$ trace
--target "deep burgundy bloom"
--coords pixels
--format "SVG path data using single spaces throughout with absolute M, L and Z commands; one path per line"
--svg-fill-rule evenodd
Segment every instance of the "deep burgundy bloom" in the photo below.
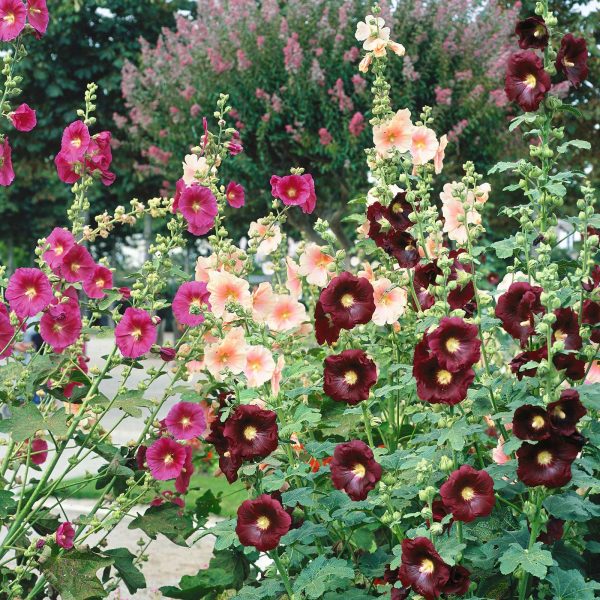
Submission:
M 18 268 L 10 278 L 5 294 L 6 299 L 8 302 L 12 311 L 16 313 L 18 317 L 23 318 L 29 317 L 35 315 L 47 307 L 54 298 L 51 286 L 48 278 L 41 270 L 33 268 Z
M 223 435 L 229 444 L 229 448 L 232 453 L 243 459 L 263 458 L 275 451 L 278 445 L 278 430 L 276 413 L 272 411 L 263 409 L 255 405 L 240 405 L 226 421 L 223 431 Z
M 534 332 L 534 314 L 541 314 L 544 310 L 540 300 L 540 296 L 543 290 L 538 286 L 533 286 L 525 282 L 514 282 L 505 293 L 499 297 L 495 311 L 495 315 L 502 321 L 503 328 L 513 337 L 520 340 L 522 347 L 524 347 L 528 339 Z
M 590 292 L 600 286 L 600 265 L 595 265 L 592 270 L 589 277 L 582 285 L 582 286 L 586 291 Z
M 243 187 L 239 184 L 231 180 L 226 189 L 226 197 L 229 204 L 231 206 L 234 208 L 239 208 L 244 206 L 245 200 L 245 191 Z
M 15 175 L 12 163 L 12 150 L 9 141 L 8 136 L 5 136 L 3 142 L 0 146 L 0 186 L 10 186 L 13 181 L 14 181 Z
M 9 116 L 13 125 L 18 131 L 27 132 L 32 130 L 37 125 L 36 115 L 36 111 L 32 109 L 25 103 L 23 103 L 14 111 Z
M 72 283 L 77 282 L 82 282 L 88 279 L 93 275 L 96 265 L 90 253 L 85 247 L 75 243 L 63 256 L 58 266 L 53 271 L 68 282 Z
M 536 111 L 551 86 L 550 75 L 544 70 L 542 60 L 532 50 L 524 50 L 514 54 L 509 58 L 505 81 L 505 91 L 509 100 L 516 101 L 523 110 L 528 112 Z
M 157 330 L 150 315 L 145 310 L 129 307 L 126 310 L 121 320 L 115 328 L 115 333 L 116 343 L 122 355 L 128 358 L 137 358 L 145 354 L 156 341 L 157 334 Z
M 352 500 L 357 501 L 365 500 L 370 490 L 374 489 L 382 474 L 382 467 L 375 461 L 372 449 L 360 440 L 353 440 L 349 442 L 337 445 L 334 451 L 333 460 L 330 464 L 332 481 L 336 489 L 345 491 Z
M 344 351 L 337 355 L 330 355 L 324 361 L 324 392 L 334 400 L 354 405 L 368 398 L 370 389 L 377 382 L 377 371 L 375 363 L 369 358 L 363 350 L 353 350 Z
M 470 585 L 470 571 L 461 565 L 456 565 L 450 568 L 450 573 L 448 581 L 441 591 L 445 594 L 465 595 L 468 590 Z
M 369 223 L 369 228 L 368 237 L 374 241 L 378 247 L 383 247 L 385 238 L 390 229 L 391 225 L 388 219 L 388 209 L 378 202 L 375 202 L 367 208 L 366 216 Z
M 582 345 L 582 340 L 579 331 L 579 319 L 577 313 L 571 308 L 560 308 L 555 311 L 556 320 L 552 326 L 554 334 L 554 340 L 560 340 L 564 342 L 564 348 L 567 350 L 579 350 Z
M 96 265 L 89 278 L 83 281 L 83 288 L 88 297 L 93 298 L 100 299 L 106 296 L 105 290 L 113 288 L 113 280 L 112 271 L 103 265 Z
M 32 463 L 39 466 L 43 464 L 47 460 L 48 454 L 48 443 L 44 440 L 40 438 L 34 438 L 31 443 L 31 447 L 30 458 Z
M 65 522 L 60 524 L 56 531 L 55 535 L 55 539 L 58 546 L 65 549 L 72 549 L 74 545 L 75 532 L 74 528 L 70 522 Z
M 349 330 L 359 324 L 364 324 L 370 321 L 375 310 L 374 291 L 370 282 L 365 277 L 356 277 L 348 272 L 344 272 L 332 279 L 326 288 L 322 290 L 319 300 L 323 311 L 329 314 L 335 326 L 341 328 Z
M 434 296 L 429 291 L 429 287 L 434 284 L 437 276 L 442 274 L 441 270 L 437 265 L 435 260 L 428 263 L 420 263 L 416 265 L 414 272 L 413 283 L 419 304 L 422 310 L 430 309 L 435 302 Z M 415 309 L 418 308 L 414 305 L 414 301 L 412 294 L 408 294 L 408 298 Z
M 400 577 L 402 584 L 406 587 L 411 587 L 416 593 L 421 595 L 427 600 L 436 600 L 442 592 L 450 577 L 450 567 L 443 561 L 430 540 L 424 537 L 418 537 L 412 540 L 404 539 L 402 543 L 402 563 L 400 569 Z
M 581 380 L 585 375 L 586 361 L 577 358 L 576 354 L 570 353 L 556 353 L 553 358 L 553 365 L 560 371 L 564 370 L 566 377 L 572 380 Z
M 567 389 L 562 391 L 559 400 L 548 405 L 547 410 L 550 422 L 554 429 L 563 435 L 570 436 L 576 432 L 576 426 L 579 420 L 587 414 L 587 410 L 580 401 L 579 394 L 576 389 Z
M 390 600 L 406 600 L 409 596 L 410 592 L 410 588 L 406 588 L 402 587 L 403 588 L 392 588 L 391 593 Z
M 317 342 L 320 346 L 326 343 L 330 345 L 336 342 L 339 338 L 341 328 L 335 324 L 330 314 L 326 313 L 320 300 L 316 303 L 314 316 L 315 320 L 315 333 Z
M 389 222 L 394 229 L 401 231 L 405 231 L 413 225 L 412 221 L 410 221 L 409 216 L 413 211 L 412 207 L 406 199 L 406 192 L 402 191 L 397 194 L 396 195 L 388 207 L 387 212 L 387 217 Z
M 83 121 L 75 121 L 65 128 L 61 142 L 61 153 L 66 161 L 73 162 L 82 160 L 88 148 L 91 139 L 88 128 Z
M 197 326 L 204 322 L 205 318 L 203 312 L 205 310 L 210 310 L 209 294 L 206 283 L 194 281 L 183 283 L 176 292 L 172 305 L 173 313 L 178 322 L 190 326 Z
M 452 514 L 450 509 L 446 506 L 442 500 L 438 499 L 433 501 L 431 505 L 432 513 L 432 517 L 434 522 L 441 522 L 447 516 Z M 448 523 L 443 526 L 444 530 L 445 531 L 449 530 L 454 520 L 453 516 Z
M 60 353 L 77 341 L 81 333 L 82 328 L 82 324 L 80 308 L 77 300 L 69 299 L 67 302 L 55 300 L 51 304 L 41 318 L 39 328 L 42 339 L 51 346 L 54 352 Z
M 522 440 L 539 440 L 548 439 L 551 435 L 551 424 L 549 416 L 546 410 L 543 407 L 526 404 L 516 409 L 513 418 L 513 427 L 512 431 L 515 436 Z
M 484 517 L 490 515 L 495 504 L 493 480 L 487 472 L 482 470 L 479 471 L 468 465 L 462 465 L 458 470 L 454 471 L 440 488 L 440 492 L 444 505 L 450 509 L 455 519 L 460 521 L 471 522 L 477 517 Z
M 563 487 L 571 480 L 571 464 L 575 459 L 580 449 L 578 444 L 572 442 L 567 438 L 554 436 L 534 444 L 524 443 L 516 452 L 518 460 L 517 476 L 524 484 L 531 487 L 541 485 L 551 488 Z
M 198 403 L 181 401 L 175 404 L 170 410 L 165 420 L 167 429 L 174 438 L 178 440 L 188 440 L 200 436 L 206 428 L 206 422 L 204 412 Z
M 75 245 L 76 241 L 72 233 L 66 229 L 56 227 L 46 239 L 47 242 L 50 248 L 43 254 L 43 258 L 53 271 L 58 268 L 62 261 L 64 255 L 69 249 Z
M 46 3 L 46 0 L 27 0 L 27 15 L 30 25 L 32 26 L 39 36 L 43 35 L 47 29 L 49 21 L 49 14 Z
M 413 268 L 420 262 L 420 256 L 415 238 L 409 232 L 392 229 L 385 237 L 383 241 L 383 249 L 397 260 L 400 267 L 405 268 Z
M 0 0 L 0 41 L 10 41 L 14 39 L 21 33 L 24 28 L 26 20 L 26 10 L 22 0 Z
M 283 508 L 280 502 L 265 493 L 254 500 L 245 500 L 238 509 L 236 531 L 241 544 L 245 546 L 253 546 L 261 552 L 267 552 L 277 547 L 281 538 L 289 531 L 291 524 L 291 517 Z
M 444 317 L 434 331 L 428 335 L 428 342 L 430 350 L 434 353 L 440 365 L 453 373 L 469 367 L 479 361 L 481 342 L 478 336 L 478 329 L 476 325 L 468 324 L 460 317 Z
M 159 355 L 162 360 L 166 362 L 169 362 L 174 360 L 177 354 L 177 350 L 175 348 L 169 347 L 164 346 L 159 349 Z
M 510 363 L 511 370 L 517 377 L 520 381 L 524 376 L 533 377 L 537 374 L 537 367 L 531 367 L 523 370 L 522 367 L 529 362 L 535 362 L 539 363 L 542 359 L 547 359 L 547 347 L 544 346 L 536 350 L 523 352 L 517 355 Z
M 600 327 L 596 327 L 600 324 L 600 303 L 587 299 L 583 301 L 582 310 L 582 323 L 583 323 L 593 326 L 590 338 L 594 343 L 600 343 Z
M 536 540 L 545 544 L 550 545 L 559 540 L 562 539 L 564 532 L 564 520 L 559 519 L 552 517 L 550 517 L 546 524 L 546 531 L 541 533 Z
M 539 16 L 533 16 L 518 22 L 515 29 L 515 33 L 519 36 L 519 47 L 524 50 L 532 48 L 539 49 L 547 48 L 549 37 L 548 31 L 544 19 Z
M 154 479 L 163 481 L 177 478 L 180 474 L 186 459 L 186 452 L 185 447 L 179 444 L 171 438 L 163 437 L 155 441 L 146 451 L 146 462 Z
M 209 188 L 193 183 L 192 185 L 185 188 L 182 193 L 178 203 L 178 210 L 184 217 L 188 224 L 188 231 L 194 235 L 199 236 L 208 233 L 214 226 L 215 218 L 218 213 L 217 199 Z
M 192 459 L 192 449 L 189 445 L 184 447 L 185 453 L 185 459 L 181 471 L 175 480 L 175 488 L 178 493 L 183 494 L 187 493 L 190 481 L 194 471 Z
M 588 77 L 588 67 L 587 63 L 588 57 L 588 52 L 586 42 L 584 38 L 575 38 L 570 32 L 562 38 L 560 48 L 558 52 L 555 64 L 557 71 L 562 72 L 573 85 L 577 87 Z

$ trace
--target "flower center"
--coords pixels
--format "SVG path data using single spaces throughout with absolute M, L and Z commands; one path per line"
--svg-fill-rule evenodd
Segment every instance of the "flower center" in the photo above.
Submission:
M 449 371 L 445 370 L 439 370 L 436 377 L 439 384 L 442 385 L 448 385 L 452 380 L 452 375 Z
M 353 296 L 349 293 L 345 294 L 341 297 L 341 303 L 345 308 L 349 308 L 354 304 L 354 300 Z
M 142 332 L 140 328 L 137 328 L 132 330 L 131 335 L 136 341 L 140 339 L 142 336 Z
M 549 465 L 552 461 L 552 454 L 548 451 L 540 451 L 537 456 L 537 461 L 539 465 L 545 466 Z
M 524 80 L 524 84 L 531 89 L 536 87 L 537 83 L 537 80 L 534 74 L 528 74 Z
M 554 335 L 555 335 L 555 338 L 560 341 L 564 341 L 567 336 L 568 335 L 561 330 L 557 330 Z
M 429 559 L 423 559 L 419 568 L 420 573 L 428 574 L 428 575 L 433 573 L 435 568 L 433 561 Z
M 356 476 L 357 477 L 361 479 L 365 477 L 366 473 L 366 469 L 364 465 L 360 463 L 356 463 L 353 468 L 352 471 Z
M 344 378 L 345 382 L 349 385 L 353 385 L 357 383 L 358 377 L 357 373 L 354 371 L 350 370 L 344 374 Z
M 426 146 L 425 140 L 423 139 L 417 139 L 414 144 L 415 148 L 419 150 L 421 150 L 425 148 Z
M 52 328 L 53 328 L 53 331 L 58 334 L 59 333 L 61 332 L 63 328 L 60 324 L 56 323 L 55 323 Z
M 15 17 L 14 13 L 8 13 L 3 17 L 4 21 L 11 25 L 15 23 Z
M 553 415 L 563 420 L 566 419 L 566 414 L 563 410 L 561 406 L 559 405 L 560 406 L 556 406 L 553 410 Z
M 189 417 L 185 416 L 186 417 L 182 417 L 182 418 L 180 421 L 181 426 L 185 428 L 189 427 L 191 423 L 191 421 Z
M 174 460 L 174 458 L 172 454 L 166 454 L 163 460 L 165 465 L 167 465 L 171 464 Z
M 37 292 L 35 288 L 34 287 L 30 287 L 25 291 L 25 295 L 31 300 L 35 297 L 37 296 Z
M 78 273 L 76 272 L 80 269 L 80 265 L 77 263 L 72 263 L 70 268 L 73 273 Z
M 289 189 L 288 187 L 287 193 L 288 197 L 293 198 L 295 198 L 297 195 L 297 191 L 295 188 L 291 187 Z
M 545 423 L 544 419 L 541 415 L 537 415 L 533 417 L 531 424 L 532 428 L 538 430 L 536 429 L 541 429 L 544 427 Z
M 450 353 L 454 353 L 458 351 L 460 347 L 460 342 L 457 338 L 451 337 L 446 342 L 446 348 Z
M 575 63 L 569 60 L 565 57 L 563 60 L 563 62 L 564 66 L 570 68 L 575 66 Z
M 539 38 L 543 37 L 545 33 L 545 28 L 541 25 L 536 27 L 533 33 L 534 37 Z
M 251 441 L 255 439 L 257 435 L 257 429 L 253 426 L 249 425 L 244 429 L 243 434 L 245 438 L 249 441 Z
M 103 288 L 105 283 L 106 282 L 102 279 L 97 279 L 95 283 L 98 288 Z
M 64 250 L 65 249 L 61 246 L 59 245 L 55 247 L 54 252 L 56 256 L 61 256 Z
M 268 517 L 264 516 L 260 516 L 257 520 L 256 523 L 257 527 L 261 530 L 264 531 L 268 529 L 270 525 L 270 521 Z
M 198 202 L 194 202 L 191 207 L 194 212 L 197 213 L 200 209 L 200 203 Z
M 227 196 L 230 201 L 231 201 L 235 199 L 235 193 L 231 192 Z
M 76 137 L 71 140 L 71 144 L 74 148 L 78 148 L 82 145 L 82 141 L 81 138 Z
M 475 496 L 475 491 L 470 487 L 466 487 L 461 491 L 461 495 L 462 497 L 465 501 L 471 501 Z

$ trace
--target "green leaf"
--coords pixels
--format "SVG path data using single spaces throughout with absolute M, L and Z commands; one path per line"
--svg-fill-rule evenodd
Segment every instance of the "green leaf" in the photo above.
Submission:
M 570 570 L 566 571 L 553 566 L 550 570 L 547 580 L 552 587 L 553 593 L 553 600 L 594 600 L 595 596 L 594 590 L 600 589 L 600 583 L 593 581 L 586 582 L 580 571 L 574 570 Z
M 546 183 L 545 187 L 547 191 L 556 196 L 563 197 L 566 195 L 566 187 L 562 183 L 558 182 L 551 183 Z
M 144 391 L 138 390 L 128 390 L 115 398 L 111 405 L 111 408 L 120 409 L 130 416 L 135 418 L 139 418 L 142 416 L 142 412 L 141 408 L 151 408 L 153 405 L 152 401 L 144 398 L 143 399 Z M 107 406 L 110 402 L 105 396 L 95 403 L 102 405 Z
M 580 149 L 589 150 L 591 149 L 591 144 L 587 141 L 582 140 L 578 139 L 568 141 L 557 147 L 557 153 L 564 153 L 572 146 Z
M 282 593 L 284 592 L 284 587 L 282 583 L 273 579 L 264 579 L 258 587 L 244 586 L 233 598 L 233 600 L 262 600 L 276 598 L 280 598 Z
M 368 578 L 372 579 L 382 577 L 385 571 L 385 567 L 390 561 L 390 557 L 382 548 L 378 548 L 376 552 L 364 554 L 359 558 L 359 566 L 360 572 Z
M 104 551 L 104 554 L 112 558 L 114 562 L 113 564 L 119 576 L 125 584 L 129 592 L 133 594 L 138 590 L 146 587 L 146 581 L 144 575 L 134 563 L 136 556 L 131 553 L 127 548 L 117 548 Z
M 494 249 L 498 258 L 503 259 L 508 258 L 512 256 L 517 246 L 515 237 L 513 236 L 506 239 L 496 242 L 491 245 Z
M 315 502 L 315 498 L 313 496 L 313 488 L 304 487 L 293 489 L 282 494 L 282 501 L 285 506 L 294 507 L 299 504 L 304 507 L 314 506 Z
M 585 522 L 596 517 L 600 517 L 600 507 L 585 499 L 574 492 L 554 495 L 546 499 L 543 504 L 550 514 L 557 518 L 565 520 L 580 522 Z
M 13 497 L 12 491 L 7 490 L 0 490 L 0 519 L 6 519 L 9 515 L 14 514 L 17 504 Z
M 220 504 L 222 493 L 219 493 L 216 497 L 211 490 L 207 490 L 203 495 L 198 497 L 195 504 L 196 508 L 195 514 L 198 520 L 201 520 L 207 517 L 211 514 L 218 515 L 221 513 L 221 506 Z
M 492 174 L 514 169 L 518 166 L 519 162 L 504 162 L 500 161 L 488 171 L 488 174 Z
M 282 537 L 282 544 L 287 545 L 292 545 L 300 540 L 304 546 L 314 543 L 315 539 L 327 536 L 328 534 L 327 528 L 321 524 L 316 524 L 310 521 L 306 521 L 298 528 L 292 529 Z
M 509 126 L 509 131 L 512 132 L 523 123 L 535 123 L 537 115 L 528 113 L 523 114 L 517 117 L 512 120 Z
M 536 577 L 541 578 L 545 577 L 547 572 L 547 568 L 553 565 L 554 561 L 550 552 L 542 548 L 542 544 L 537 542 L 529 549 L 524 548 L 520 545 L 516 543 L 510 544 L 500 558 L 500 570 L 502 574 L 507 575 L 513 573 L 519 566 L 526 572 Z
M 323 556 L 320 556 L 311 562 L 301 572 L 296 579 L 293 588 L 295 593 L 299 594 L 303 593 L 307 598 L 318 599 L 322 598 L 326 591 L 333 591 L 344 586 L 344 580 L 351 579 L 354 577 L 354 571 L 348 561 L 335 558 L 327 559 Z
M 12 437 L 15 442 L 22 442 L 31 437 L 39 430 L 50 431 L 53 435 L 60 436 L 64 436 L 68 429 L 66 426 L 66 415 L 64 411 L 58 411 L 54 413 L 45 420 L 43 416 L 36 405 L 32 401 L 28 403 L 10 408 L 11 414 L 9 418 L 0 421 L 0 433 L 12 433 Z
M 180 514 L 181 508 L 168 502 L 159 506 L 153 506 L 147 509 L 143 515 L 138 515 L 128 526 L 129 529 L 140 529 L 153 540 L 157 539 L 157 534 L 160 533 L 176 544 L 183 546 L 187 546 L 185 540 L 193 528 L 191 518 L 188 516 Z
M 592 384 L 587 384 L 577 387 L 577 391 L 579 392 L 581 402 L 589 409 L 600 411 L 600 383 L 594 383 Z

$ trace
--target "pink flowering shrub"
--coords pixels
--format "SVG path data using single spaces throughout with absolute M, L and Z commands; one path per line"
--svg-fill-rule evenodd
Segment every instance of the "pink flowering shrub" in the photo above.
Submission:
M 435 108 L 394 107 L 387 75 L 406 55 L 379 6 L 354 26 L 357 68 L 374 78 L 369 122 L 352 117 L 369 141 L 365 153 L 372 184 L 366 196 L 352 199 L 345 212 L 359 239 L 351 254 L 342 248 L 327 220 L 317 219 L 312 237 L 290 252 L 289 217 L 315 213 L 323 199 L 311 168 L 282 164 L 260 182 L 270 196 L 270 211 L 250 224 L 245 242 L 236 244 L 227 226 L 233 213 L 247 210 L 245 188 L 221 173 L 226 164 L 238 165 L 246 143 L 230 122 L 234 109 L 227 94 L 220 95 L 172 182 L 173 198 L 155 198 L 94 217 L 88 194 L 92 187 L 112 184 L 110 135 L 94 117 L 97 86 L 89 83 L 84 104 L 56 142 L 56 176 L 73 190 L 68 228 L 55 228 L 35 244 L 35 266 L 0 273 L 0 381 L 2 452 L 0 463 L 0 594 L 10 600 L 55 597 L 76 600 L 107 597 L 122 584 L 132 593 L 147 587 L 141 567 L 149 548 L 172 543 L 187 547 L 213 540 L 210 564 L 160 589 L 165 597 L 299 600 L 440 598 L 513 599 L 593 598 L 600 584 L 593 556 L 598 553 L 599 479 L 600 220 L 595 211 L 596 195 L 582 174 L 560 170 L 557 156 L 591 148 L 585 141 L 567 138 L 559 120 L 578 111 L 549 91 L 564 78 L 579 87 L 588 77 L 587 41 L 561 30 L 544 0 L 533 16 L 515 25 L 519 43 L 503 65 L 506 96 L 524 111 L 511 121 L 509 132 L 530 142 L 527 158 L 496 164 L 490 172 L 509 172 L 523 204 L 505 211 L 515 222 L 515 235 L 491 244 L 482 218 L 495 191 L 468 161 L 459 180 L 447 176 L 452 137 L 438 127 Z M 145 216 L 166 225 L 129 288 L 115 288 L 110 260 L 94 258 L 92 244 Z M 196 473 L 209 469 L 245 495 L 233 516 L 220 514 L 224 498 L 210 487 L 197 490 Z M 31 38 L 17 37 L 5 70 L 3 115 L 14 125 L 15 74 Z M 0 0 L 4 36 L 14 35 L 28 9 L 37 23 L 43 1 Z M 578 190 L 577 215 L 568 219 L 576 245 L 565 261 L 558 226 L 568 184 Z M 174 256 L 185 248 L 187 233 L 208 243 L 210 254 L 198 257 L 193 279 L 176 266 Z M 297 71 L 305 58 L 299 39 L 283 20 L 285 69 Z M 96 502 L 83 514 L 70 518 L 66 500 L 90 484 L 99 492 Z M 144 535 L 136 550 L 110 547 L 110 535 L 121 522 Z M 182 330 L 174 343 L 158 344 L 159 310 L 171 310 Z M 93 365 L 86 355 L 87 343 L 96 335 L 108 336 L 111 350 Z M 18 156 L 11 162 L 7 135 L 2 133 L 6 181 L 18 171 Z M 121 446 L 113 432 L 128 419 L 135 438 Z M 254 262 L 269 258 L 271 277 L 257 282 Z M 226 73 L 233 58 L 212 53 L 213 69 Z M 505 265 L 503 280 L 484 265 L 493 255 Z M 348 102 L 336 80 L 330 89 L 339 109 Z M 262 3 L 263 20 L 278 15 L 277 3 Z M 251 56 L 239 50 L 234 54 L 242 70 L 250 69 Z M 81 479 L 69 480 L 73 465 L 91 466 Z M 166 299 L 169 279 L 178 285 L 172 303 Z

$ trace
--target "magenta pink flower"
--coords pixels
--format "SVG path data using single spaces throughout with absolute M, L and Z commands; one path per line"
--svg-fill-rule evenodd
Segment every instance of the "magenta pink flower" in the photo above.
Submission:
M 199 325 L 205 321 L 203 310 L 210 310 L 209 294 L 206 283 L 194 281 L 183 283 L 179 288 L 174 298 L 172 306 L 173 312 L 178 322 L 184 325 L 195 326 Z
M 75 530 L 70 522 L 64 522 L 59 525 L 55 534 L 55 537 L 57 545 L 65 549 L 69 549 L 73 548 L 75 535 Z
M 349 131 L 352 136 L 358 137 L 362 133 L 365 128 L 364 117 L 361 112 L 356 112 L 351 119 L 348 126 Z
M 88 297 L 97 299 L 104 298 L 106 295 L 105 290 L 113 287 L 113 276 L 111 270 L 102 265 L 96 265 L 89 278 L 83 281 L 83 288 Z
M 49 14 L 46 3 L 46 0 L 27 0 L 27 14 L 29 23 L 40 36 L 46 32 L 49 21 Z
M 121 320 L 115 329 L 115 333 L 116 343 L 122 355 L 128 358 L 138 358 L 147 352 L 156 341 L 157 331 L 150 315 L 145 311 L 141 309 L 129 307 L 126 310 Z
M 152 475 L 156 480 L 163 481 L 177 478 L 181 474 L 186 458 L 186 452 L 185 447 L 179 444 L 174 439 L 163 437 L 153 443 L 146 451 L 146 462 Z
M 81 176 L 75 169 L 74 167 L 77 162 L 76 160 L 70 160 L 64 152 L 59 152 L 56 156 L 54 160 L 58 175 L 60 180 L 68 184 L 72 184 L 79 180 Z
M 31 443 L 30 459 L 32 463 L 38 466 L 42 464 L 47 460 L 48 454 L 48 443 L 44 440 L 40 438 L 35 438 Z
M 50 247 L 50 249 L 43 253 L 43 257 L 46 262 L 55 273 L 62 262 L 65 253 L 73 247 L 76 243 L 75 239 L 71 232 L 64 228 L 60 228 L 56 227 L 51 233 L 46 239 L 46 240 Z
M 9 186 L 14 181 L 15 175 L 12 163 L 12 151 L 7 135 L 0 147 L 0 186 Z
M 183 494 L 187 493 L 190 481 L 194 471 L 192 459 L 192 449 L 189 445 L 184 447 L 185 453 L 185 460 L 180 473 L 175 480 L 175 488 L 178 493 Z M 184 506 L 182 499 L 178 498 L 171 500 L 182 507 Z M 177 502 L 178 499 L 181 503 Z
M 229 204 L 231 206 L 234 208 L 239 208 L 245 205 L 245 191 L 243 187 L 239 184 L 231 180 L 226 189 L 226 197 Z
M 171 435 L 178 440 L 185 440 L 192 439 L 201 435 L 206 430 L 206 423 L 203 411 L 199 404 L 191 402 L 177 402 L 170 410 L 165 420 L 167 429 Z
M 11 323 L 7 311 L 0 312 L 0 359 L 5 358 L 11 355 L 13 351 L 13 345 L 10 343 L 14 335 L 15 330 Z M 5 309 L 4 305 L 0 306 Z
M 61 145 L 61 154 L 69 161 L 78 161 L 82 160 L 87 150 L 91 140 L 88 128 L 82 121 L 75 121 L 65 128 L 62 136 Z
M 14 39 L 21 33 L 24 28 L 26 19 L 26 10 L 22 0 L 0 0 L 0 41 L 10 41 Z
M 103 131 L 91 138 L 89 145 L 86 151 L 85 162 L 85 166 L 91 172 L 100 171 L 101 179 L 102 183 L 106 186 L 110 186 L 116 180 L 116 175 L 108 170 L 112 162 L 112 152 L 110 144 L 112 136 L 109 131 Z
M 83 282 L 91 277 L 95 269 L 96 265 L 90 253 L 85 247 L 75 243 L 64 255 L 60 264 L 52 270 L 66 281 L 71 283 L 78 282 Z
M 299 206 L 305 214 L 309 214 L 313 212 L 316 204 L 316 198 L 313 177 L 307 173 L 303 175 L 289 175 L 281 177 L 274 175 L 270 178 L 271 189 L 273 197 L 280 199 L 284 205 L 291 206 Z
M 320 128 L 318 131 L 319 139 L 319 143 L 323 146 L 327 146 L 333 142 L 333 138 L 332 136 L 326 128 Z
M 57 300 L 48 308 L 41 318 L 40 323 L 40 333 L 43 340 L 51 346 L 54 352 L 59 353 L 76 342 L 81 332 L 82 324 L 79 305 L 76 300 L 70 299 L 68 301 L 59 303 Z
M 178 210 L 184 217 L 188 224 L 188 231 L 197 236 L 206 234 L 213 228 L 216 215 L 218 214 L 218 208 L 216 199 L 211 190 L 198 184 L 193 184 L 184 189 L 179 199 L 178 206 Z
M 18 268 L 11 277 L 5 295 L 10 307 L 20 318 L 24 318 L 35 315 L 47 307 L 54 298 L 51 286 L 48 278 L 41 270 L 33 268 Z
M 32 109 L 26 103 L 22 103 L 16 110 L 9 114 L 10 119 L 13 125 L 18 131 L 27 132 L 32 130 L 37 125 L 36 111 Z

